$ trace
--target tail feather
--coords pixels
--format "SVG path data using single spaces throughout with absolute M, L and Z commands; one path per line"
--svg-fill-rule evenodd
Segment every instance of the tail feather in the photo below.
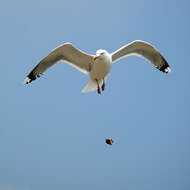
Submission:
M 95 91 L 97 89 L 97 85 L 96 81 L 90 80 L 87 84 L 82 91 L 82 93 L 87 93 L 93 91 Z

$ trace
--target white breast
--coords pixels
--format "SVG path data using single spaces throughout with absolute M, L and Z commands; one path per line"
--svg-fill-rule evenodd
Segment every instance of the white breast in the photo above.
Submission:
M 106 77 L 109 73 L 111 68 L 111 61 L 108 59 L 97 59 L 94 63 L 92 67 L 92 69 L 90 73 L 90 78 L 93 80 L 101 80 Z

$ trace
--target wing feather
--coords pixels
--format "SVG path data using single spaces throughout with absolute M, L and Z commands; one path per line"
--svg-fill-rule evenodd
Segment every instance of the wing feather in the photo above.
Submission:
M 165 59 L 160 53 L 157 49 L 150 44 L 146 42 L 137 40 L 138 41 L 134 41 L 124 46 L 116 51 L 112 53 L 112 61 L 113 63 L 122 58 L 132 55 L 140 56 L 146 59 L 152 63 L 156 68 L 163 72 L 167 73 L 171 71 L 171 69 L 169 65 Z

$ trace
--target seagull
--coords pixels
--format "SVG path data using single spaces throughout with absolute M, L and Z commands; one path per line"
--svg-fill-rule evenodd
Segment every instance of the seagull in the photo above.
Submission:
M 72 66 L 82 72 L 88 75 L 90 79 L 88 83 L 81 92 L 86 93 L 97 90 L 98 94 L 101 94 L 101 90 L 104 91 L 107 78 L 110 72 L 112 64 L 121 59 L 122 58 L 132 55 L 140 56 L 148 60 L 155 67 L 161 71 L 165 73 L 171 72 L 171 68 L 165 59 L 155 47 L 149 43 L 144 41 L 136 40 L 124 46 L 112 53 L 109 53 L 105 50 L 100 49 L 96 51 L 96 55 L 91 55 L 84 52 L 80 50 L 75 47 L 70 43 L 64 43 L 63 45 L 59 46 L 49 53 L 46 57 L 41 60 L 25 79 L 24 83 L 28 84 L 39 77 L 52 66 L 60 62 L 64 62 Z

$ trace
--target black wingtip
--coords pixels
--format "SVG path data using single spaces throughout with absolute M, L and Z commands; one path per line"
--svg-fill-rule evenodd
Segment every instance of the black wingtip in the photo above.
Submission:
M 158 69 L 161 71 L 167 74 L 167 73 L 171 72 L 171 69 L 169 65 L 163 56 L 161 56 L 162 60 L 162 66 Z
M 169 65 L 163 65 L 159 70 L 167 74 L 167 73 L 171 72 L 171 67 L 170 69 Z
M 30 83 L 34 80 L 36 80 L 36 77 L 32 71 L 25 79 L 24 82 L 25 84 L 29 84 Z

